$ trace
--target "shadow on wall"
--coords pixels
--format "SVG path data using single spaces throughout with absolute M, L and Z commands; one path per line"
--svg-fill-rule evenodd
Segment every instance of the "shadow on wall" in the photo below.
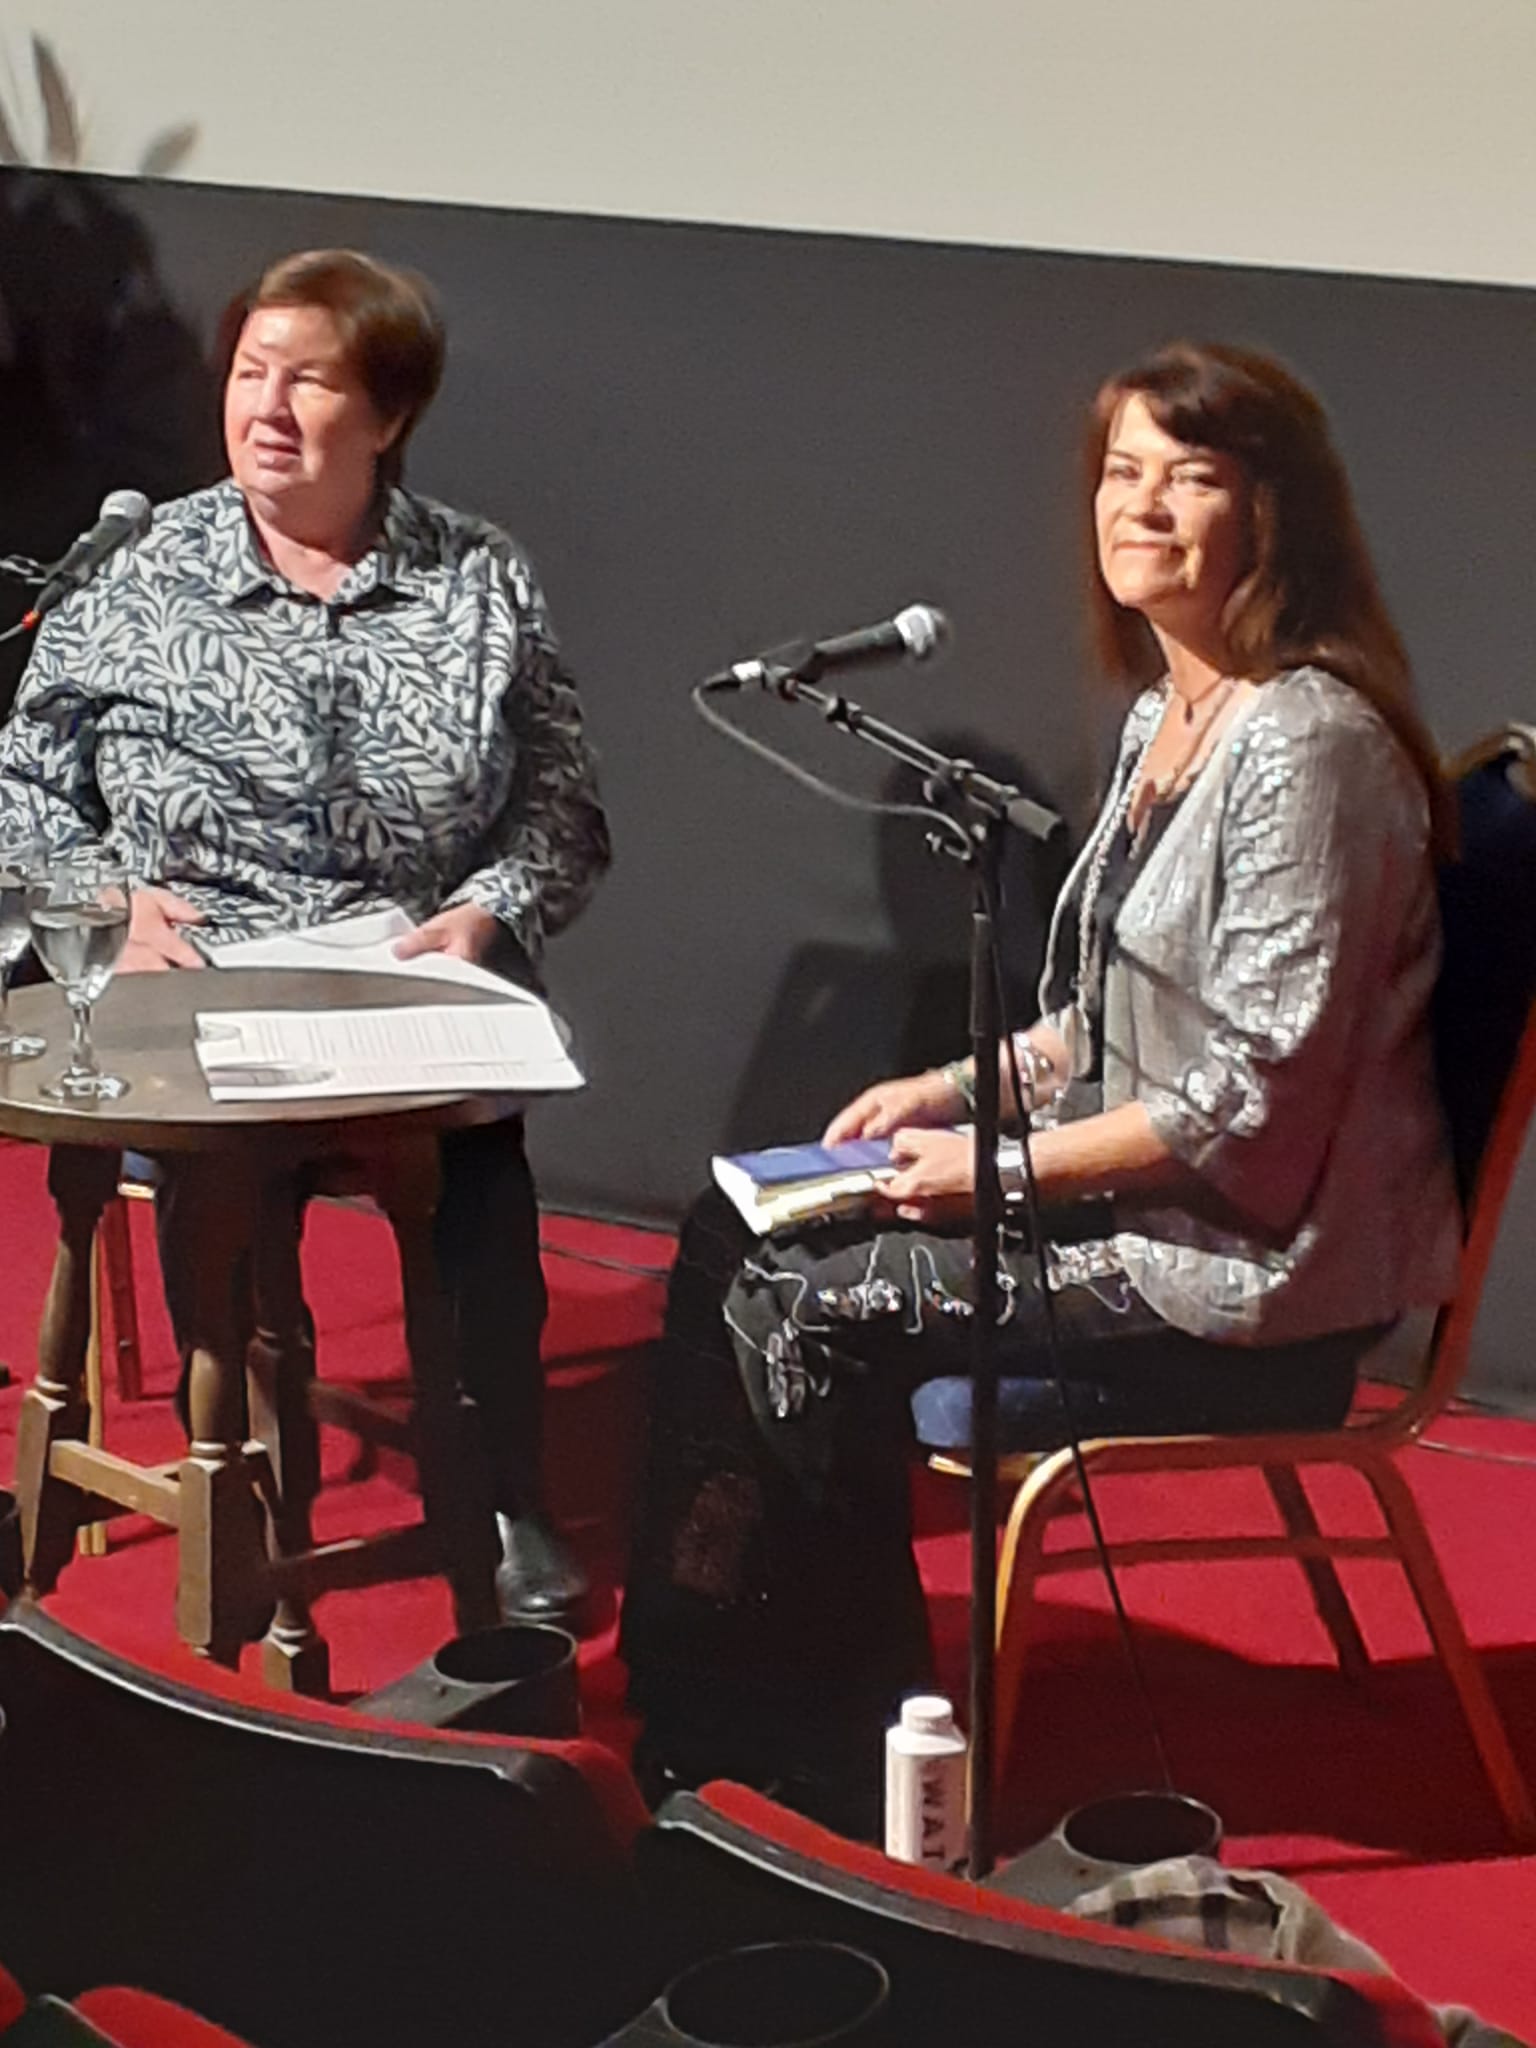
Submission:
M 176 311 L 158 275 L 152 246 L 139 223 L 96 184 L 22 171 L 0 175 L 0 552 L 52 561 L 94 517 L 106 492 L 132 485 L 158 501 L 196 487 L 221 473 L 212 378 L 197 335 Z M 24 640 L 0 646 L 0 717 L 8 710 L 29 648 Z M 24 585 L 0 584 L 0 630 L 21 616 L 28 601 Z
M 880 820 L 877 857 L 884 941 L 864 948 L 817 941 L 792 954 L 746 1064 L 723 1136 L 727 1151 L 795 1141 L 818 1134 L 832 1113 L 874 1080 L 943 1063 L 967 1052 L 969 1025 L 970 882 L 960 862 L 928 848 L 920 820 L 901 815 Z M 1036 1017 L 1036 987 L 1050 913 L 1070 861 L 1068 834 L 1063 827 L 1046 846 L 1015 832 L 1006 847 L 1000 937 L 1008 1023 L 1020 1028 Z M 931 734 L 926 742 L 1055 808 L 1055 798 L 1021 763 L 972 731 Z M 896 768 L 882 786 L 881 801 L 909 804 L 919 800 L 912 771 Z

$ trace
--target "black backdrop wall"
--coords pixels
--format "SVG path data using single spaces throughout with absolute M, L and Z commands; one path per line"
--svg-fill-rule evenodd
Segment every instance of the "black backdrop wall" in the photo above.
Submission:
M 538 560 L 599 745 L 618 852 L 615 874 L 550 962 L 556 997 L 575 1021 L 591 1088 L 535 1116 L 534 1143 L 547 1195 L 600 1213 L 673 1217 L 696 1186 L 711 1149 L 802 1134 L 866 1077 L 955 1047 L 963 1032 L 964 885 L 909 829 L 878 825 L 821 803 L 712 735 L 690 711 L 689 683 L 738 656 L 791 637 L 872 622 L 919 597 L 950 611 L 957 635 L 944 664 L 871 678 L 858 694 L 883 714 L 1011 771 L 1081 823 L 1111 709 L 1080 684 L 1076 438 L 1082 408 L 1105 370 L 1177 333 L 1251 341 L 1288 359 L 1328 401 L 1434 725 L 1450 746 L 1531 705 L 1532 544 L 1536 537 L 1536 292 L 517 213 L 496 210 L 0 172 L 0 551 L 58 552 L 118 485 L 166 495 L 216 473 L 215 401 L 203 360 L 218 310 L 239 281 L 285 249 L 345 242 L 423 269 L 440 288 L 452 337 L 449 379 L 411 454 L 414 485 L 506 524 Z M 904 793 L 876 760 L 802 711 L 765 700 L 739 706 L 751 725 L 862 790 Z M 1054 877 L 1051 857 L 1020 848 L 1011 890 L 1016 973 L 1027 981 Z

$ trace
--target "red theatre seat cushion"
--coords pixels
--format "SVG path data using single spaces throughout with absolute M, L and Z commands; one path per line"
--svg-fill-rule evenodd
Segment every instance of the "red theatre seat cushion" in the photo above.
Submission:
M 26 2004 L 25 1996 L 14 1978 L 0 1965 L 0 2032 L 10 2026 L 23 2015 Z
M 244 2040 L 174 2003 L 150 1993 L 126 1987 L 107 1987 L 80 1994 L 74 2001 L 75 2009 L 120 2048 L 250 2048 Z

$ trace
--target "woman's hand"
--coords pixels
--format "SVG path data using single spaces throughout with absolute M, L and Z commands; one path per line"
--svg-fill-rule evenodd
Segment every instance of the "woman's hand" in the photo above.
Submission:
M 202 968 L 206 963 L 203 955 L 182 936 L 176 927 L 203 923 L 203 913 L 167 889 L 156 887 L 135 887 L 131 894 L 129 937 L 117 966 L 118 973 L 167 971 L 172 968 Z
M 864 1091 L 833 1118 L 823 1135 L 822 1143 L 833 1144 L 853 1139 L 886 1137 L 905 1127 L 943 1126 L 967 1115 L 967 1108 L 957 1088 L 937 1068 L 913 1076 L 883 1081 Z
M 974 1206 L 974 1143 L 970 1133 L 902 1127 L 893 1134 L 891 1146 L 893 1162 L 901 1169 L 876 1189 L 878 1203 L 890 1206 L 900 1219 L 926 1225 L 958 1223 L 970 1217 Z
M 395 957 L 404 960 L 435 952 L 477 964 L 489 949 L 499 930 L 499 921 L 492 913 L 475 904 L 462 904 L 439 912 L 396 942 L 393 948 Z

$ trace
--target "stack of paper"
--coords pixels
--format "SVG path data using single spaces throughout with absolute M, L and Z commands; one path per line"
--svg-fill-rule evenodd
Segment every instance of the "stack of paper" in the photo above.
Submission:
M 506 994 L 511 986 L 502 978 L 484 967 L 440 953 L 425 953 L 403 961 L 394 955 L 394 943 L 417 928 L 410 915 L 398 906 L 390 906 L 297 931 L 209 946 L 206 950 L 211 965 L 230 968 L 309 969 L 382 973 L 447 981 Z
M 541 1093 L 581 1087 L 584 1079 L 567 1055 L 550 1011 L 541 1001 L 501 984 L 504 1003 L 322 1011 L 201 1012 L 195 1017 L 197 1054 L 214 1101 L 282 1101 L 397 1094 L 461 1093 L 481 1090 L 508 1094 Z

